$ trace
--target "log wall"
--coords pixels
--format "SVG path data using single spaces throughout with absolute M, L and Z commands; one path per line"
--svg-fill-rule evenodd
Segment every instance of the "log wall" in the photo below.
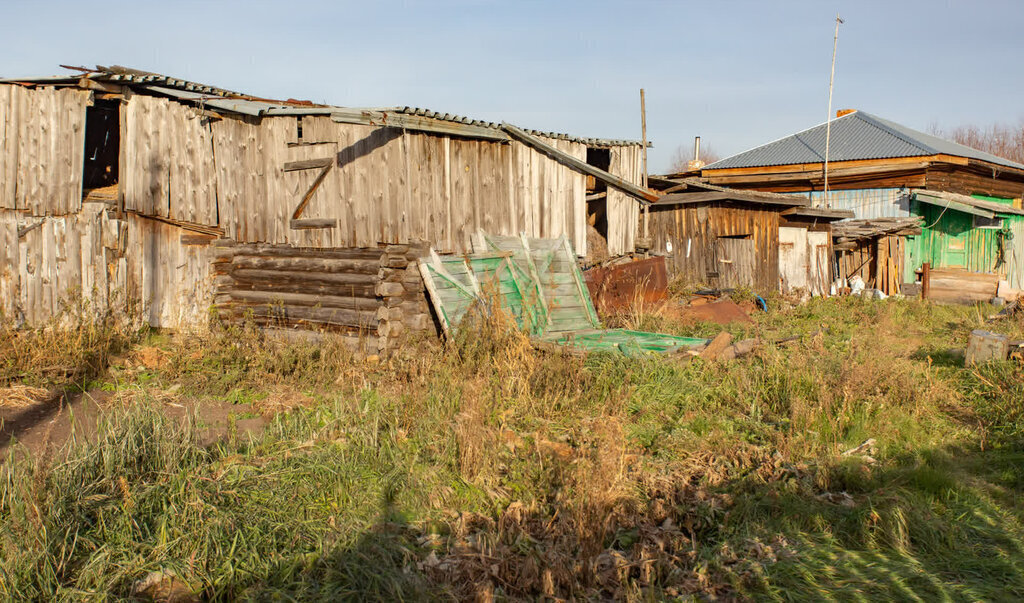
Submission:
M 1017 175 L 1000 174 L 995 171 L 985 171 L 973 166 L 969 168 L 959 168 L 947 165 L 941 165 L 928 168 L 925 178 L 925 189 L 951 192 L 968 195 L 983 195 L 1007 198 L 1024 198 L 1024 179 Z
M 426 245 L 388 245 L 372 248 L 323 249 L 261 244 L 244 244 L 225 239 L 215 242 L 213 254 L 216 312 L 221 321 L 237 324 L 248 321 L 272 327 L 321 329 L 345 333 L 361 343 L 367 351 L 383 351 L 394 348 L 413 333 L 435 329 L 416 262 L 426 251 Z

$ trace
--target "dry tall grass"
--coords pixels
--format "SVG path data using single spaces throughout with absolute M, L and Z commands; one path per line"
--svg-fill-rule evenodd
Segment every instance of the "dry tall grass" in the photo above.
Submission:
M 186 339 L 149 336 L 144 345 L 161 349 L 162 361 L 150 368 L 100 376 L 126 387 L 249 400 L 290 392 L 302 397 L 260 434 L 200 448 L 193 423 L 178 427 L 145 405 L 111 416 L 97 445 L 78 443 L 50 460 L 22 460 L 0 468 L 0 593 L 19 598 L 72 598 L 90 593 L 129 597 L 135 581 L 157 571 L 171 571 L 207 598 L 297 599 L 379 598 L 652 599 L 693 596 L 704 598 L 898 598 L 911 591 L 927 598 L 1008 598 L 1024 594 L 1024 508 L 1020 503 L 1024 384 L 1020 367 L 1008 362 L 973 368 L 959 366 L 949 353 L 982 318 L 974 311 L 905 301 L 817 300 L 790 311 L 759 316 L 755 328 L 766 340 L 802 332 L 806 338 L 726 364 L 539 352 L 500 314 L 470 325 L 446 345 L 430 344 L 378 361 L 357 358 L 332 343 L 282 343 L 245 329 Z M 677 325 L 638 313 L 638 323 L 689 331 L 718 327 Z M 993 326 L 1024 339 L 1024 320 L 1017 318 Z M 842 455 L 870 437 L 878 443 L 870 454 Z

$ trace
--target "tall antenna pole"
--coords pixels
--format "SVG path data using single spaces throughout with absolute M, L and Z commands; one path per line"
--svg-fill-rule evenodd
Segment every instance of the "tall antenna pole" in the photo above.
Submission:
M 645 90 L 641 87 L 640 92 L 641 116 L 642 138 L 642 186 L 647 189 L 648 183 L 647 144 L 646 116 L 645 103 Z M 643 209 L 643 236 L 645 240 L 645 245 L 648 245 L 647 240 L 649 237 L 649 227 L 648 204 L 645 203 Z
M 830 138 L 830 132 L 832 117 L 832 98 L 835 68 L 835 63 L 838 37 L 839 25 L 844 23 L 837 12 L 835 31 L 831 70 L 828 99 L 828 109 L 826 127 L 826 141 L 824 163 L 824 187 L 823 185 L 825 206 L 830 207 L 828 192 L 828 169 Z

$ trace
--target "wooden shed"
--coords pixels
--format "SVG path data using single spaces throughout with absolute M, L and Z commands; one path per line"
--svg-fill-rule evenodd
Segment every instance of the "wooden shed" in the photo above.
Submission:
M 780 291 L 785 294 L 799 294 L 806 293 L 812 296 L 829 295 L 834 276 L 832 236 L 834 222 L 854 217 L 853 211 L 815 207 L 799 206 L 783 210 L 780 215 L 779 244 Z
M 847 220 L 834 225 L 833 233 L 836 267 L 836 277 L 846 284 L 855 276 L 859 276 L 867 288 L 879 289 L 888 296 L 903 293 L 906 287 L 903 281 L 905 250 L 908 238 L 921 234 L 922 219 L 917 217 L 893 218 L 882 218 Z
M 799 211 L 807 209 L 807 199 L 793 196 L 733 189 L 712 185 L 697 179 L 669 179 L 651 177 L 651 184 L 666 194 L 649 207 L 648 228 L 653 252 L 666 255 L 670 277 L 679 278 L 691 283 L 723 288 L 748 287 L 759 293 L 781 290 L 784 275 L 807 271 L 806 261 L 819 255 L 807 251 L 809 237 L 803 236 L 804 249 L 780 256 L 780 227 L 784 223 L 797 230 L 806 230 L 806 226 L 795 226 Z M 814 274 L 823 271 L 826 283 L 830 274 L 827 257 L 821 270 L 815 269 Z M 799 268 L 791 268 L 789 263 L 798 263 Z M 786 222 L 786 213 L 795 222 Z M 825 219 L 807 216 L 811 221 Z
M 598 184 L 606 191 L 607 240 L 613 254 L 633 251 L 639 206 L 655 196 L 641 186 L 639 143 L 538 132 L 415 108 L 360 109 L 265 99 L 156 74 L 118 67 L 100 67 L 70 76 L 0 80 L 0 314 L 8 319 L 36 325 L 59 313 L 62 304 L 86 299 L 95 312 L 138 307 L 149 325 L 188 329 L 206 324 L 211 305 L 228 319 L 250 314 L 273 324 L 329 327 L 384 341 L 411 328 L 426 328 L 428 309 L 414 262 L 429 245 L 442 252 L 470 252 L 470 235 L 480 229 L 491 233 L 551 238 L 566 235 L 579 255 L 586 254 L 588 191 Z

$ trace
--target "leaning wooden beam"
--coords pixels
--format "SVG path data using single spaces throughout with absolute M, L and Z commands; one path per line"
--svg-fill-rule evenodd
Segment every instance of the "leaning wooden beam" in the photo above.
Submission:
M 628 182 L 604 170 L 590 165 L 585 162 L 546 143 L 540 139 L 511 124 L 502 123 L 501 128 L 515 139 L 545 154 L 559 162 L 591 176 L 634 197 L 644 203 L 649 203 L 659 199 L 659 195 L 653 191 L 642 188 Z
M 509 141 L 509 136 L 499 129 L 479 125 L 459 123 L 396 112 L 356 109 L 334 108 L 331 113 L 331 119 L 336 122 L 385 127 L 393 127 L 409 130 L 501 141 Z
M 17 237 L 21 238 L 25 237 L 28 233 L 38 228 L 43 224 L 44 220 L 41 219 L 37 222 L 30 225 L 18 228 L 17 233 Z
M 164 217 L 144 214 L 129 210 L 125 213 L 130 213 L 141 218 L 160 222 L 179 227 L 185 230 L 216 237 L 223 237 L 225 231 L 222 228 L 209 226 L 191 222 L 182 221 Z
M 667 194 L 657 202 L 657 206 L 684 204 L 708 202 L 713 201 L 737 199 L 738 195 L 716 191 L 709 191 L 707 192 L 677 193 Z

